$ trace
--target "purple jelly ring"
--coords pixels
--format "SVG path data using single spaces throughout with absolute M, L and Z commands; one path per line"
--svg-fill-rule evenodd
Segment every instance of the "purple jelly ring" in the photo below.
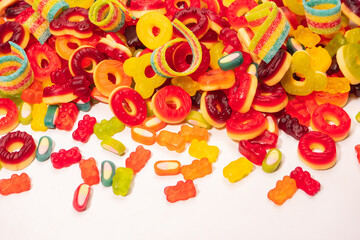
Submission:
M 311 0 L 307 2 L 306 0 L 303 0 L 303 5 L 306 13 L 314 16 L 325 17 L 329 16 L 333 16 L 334 14 L 338 14 L 341 10 L 341 1 L 339 0 Z M 314 7 L 319 5 L 321 4 L 333 4 L 335 5 L 333 8 L 329 9 L 315 9 Z

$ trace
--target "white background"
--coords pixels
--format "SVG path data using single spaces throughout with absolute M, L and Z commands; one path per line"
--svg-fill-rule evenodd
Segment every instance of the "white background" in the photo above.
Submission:
M 280 131 L 278 147 L 283 153 L 283 161 L 278 171 L 272 174 L 264 173 L 260 167 L 256 167 L 250 175 L 237 183 L 231 184 L 222 174 L 222 170 L 227 164 L 241 156 L 237 150 L 238 144 L 227 137 L 225 130 L 212 129 L 209 144 L 218 146 L 221 150 L 218 160 L 213 165 L 213 173 L 203 178 L 195 180 L 197 196 L 189 200 L 171 204 L 167 202 L 163 191 L 166 186 L 175 185 L 183 176 L 162 177 L 155 175 L 153 167 L 157 160 L 178 160 L 183 164 L 189 164 L 193 159 L 188 153 L 189 144 L 183 153 L 170 152 L 166 148 L 156 145 L 144 147 L 152 151 L 152 157 L 144 168 L 135 176 L 130 194 L 125 197 L 114 195 L 111 187 L 106 188 L 101 183 L 93 187 L 93 192 L 88 209 L 80 214 L 72 208 L 72 203 L 74 191 L 82 181 L 78 164 L 58 170 L 53 168 L 50 161 L 40 162 L 36 160 L 28 167 L 16 173 L 26 172 L 31 177 L 32 187 L 28 192 L 0 197 L 0 239 L 130 239 L 348 239 L 360 239 L 360 167 L 353 147 L 360 142 L 360 127 L 354 116 L 360 109 L 360 100 L 351 99 L 345 108 L 352 120 L 351 132 L 348 138 L 337 144 L 338 158 L 337 164 L 331 169 L 322 171 L 312 170 L 300 161 L 297 155 L 297 141 Z M 54 151 L 78 146 L 84 158 L 94 157 L 100 170 L 101 161 L 112 160 L 117 167 L 125 167 L 125 160 L 138 144 L 131 139 L 129 127 L 114 136 L 128 147 L 124 156 L 117 156 L 101 148 L 100 141 L 93 134 L 88 143 L 83 144 L 72 139 L 71 132 L 52 130 L 45 132 L 33 132 L 29 126 L 20 126 L 15 130 L 22 130 L 32 134 L 36 142 L 44 135 L 51 136 L 55 143 Z M 321 183 L 321 191 L 312 198 L 301 190 L 297 191 L 293 197 L 281 206 L 277 206 L 267 198 L 267 194 L 284 175 L 288 175 L 296 166 L 300 166 Z M 96 117 L 98 122 L 103 119 L 109 119 L 113 116 L 107 105 L 98 104 L 92 108 L 90 115 Z M 14 173 L 3 168 L 0 172 L 0 179 L 8 178 Z M 172 131 L 180 131 L 180 125 L 166 127 Z M 85 113 L 81 112 L 78 118 L 79 121 Z

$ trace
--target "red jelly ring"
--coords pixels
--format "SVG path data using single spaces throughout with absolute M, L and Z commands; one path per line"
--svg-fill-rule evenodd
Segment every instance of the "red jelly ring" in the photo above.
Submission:
M 226 122 L 230 117 L 232 111 L 228 103 L 228 99 L 226 95 L 223 91 L 219 90 L 215 91 L 204 92 L 201 97 L 200 109 L 203 116 L 206 121 L 213 126 L 217 128 L 221 128 L 225 126 Z
M 101 61 L 105 60 L 105 57 L 94 47 L 85 45 L 78 48 L 74 51 L 69 60 L 69 67 L 70 73 L 74 76 L 78 76 L 83 75 L 87 77 L 91 82 L 92 84 L 93 80 L 93 72 L 95 68 Z M 92 68 L 89 70 L 83 67 L 83 62 L 87 60 L 90 60 L 92 63 Z
M 210 22 L 207 16 L 198 8 L 191 7 L 189 8 L 180 10 L 174 15 L 174 19 L 178 19 L 180 21 L 185 25 L 187 25 L 191 23 L 193 24 L 189 29 L 193 32 L 198 39 L 202 38 L 207 32 L 209 30 L 210 26 Z M 180 33 L 180 31 L 175 28 L 174 30 L 174 34 L 178 36 L 182 36 L 184 35 Z
M 336 148 L 335 141 L 331 137 L 326 134 L 319 132 L 315 131 L 311 131 L 303 136 L 299 141 L 298 148 L 298 153 L 299 157 L 305 164 L 314 169 L 326 169 L 330 168 L 335 165 L 336 159 Z M 315 149 L 320 149 L 322 152 L 312 151 Z
M 285 108 L 288 102 L 288 97 L 286 92 L 280 84 L 277 84 L 273 86 L 268 86 L 264 84 L 259 84 L 254 98 L 252 104 L 252 108 L 253 108 L 258 111 L 262 112 L 271 113 L 278 112 Z
M 313 130 L 321 132 L 327 134 L 331 137 L 337 142 L 342 140 L 346 138 L 349 133 L 351 125 L 351 120 L 347 112 L 340 107 L 329 103 L 325 103 L 316 107 L 312 114 L 310 124 Z M 330 121 L 336 124 L 330 124 L 329 121 Z
M 126 125 L 133 126 L 141 124 L 145 119 L 147 115 L 147 109 L 145 101 L 140 94 L 131 88 L 126 86 L 120 86 L 114 90 L 111 94 L 109 98 L 109 102 L 110 108 L 116 117 Z
M 181 122 L 186 119 L 187 115 L 189 114 L 191 109 L 192 103 L 191 99 L 188 93 L 181 88 L 176 86 L 166 86 L 153 95 L 152 100 L 151 99 L 154 114 L 158 118 L 164 122 L 169 123 L 177 123 Z
M 36 154 L 36 145 L 34 140 L 32 136 L 25 132 L 17 131 L 15 132 L 11 132 L 4 136 L 0 140 L 0 161 L 3 167 L 10 170 L 14 170 L 14 171 L 23 169 L 29 165 L 34 159 Z M 20 145 L 22 147 L 19 149 Z M 15 150 L 20 149 L 17 151 Z
M 188 42 L 183 42 L 185 43 L 182 43 L 177 47 L 173 53 L 173 62 L 175 67 L 177 71 L 181 72 L 185 71 L 190 67 L 191 63 L 188 63 L 187 59 L 192 56 L 192 50 Z M 189 75 L 190 77 L 195 78 L 200 75 L 206 72 L 206 71 L 209 67 L 210 63 L 210 55 L 209 51 L 204 44 L 199 44 L 201 45 L 202 53 L 202 60 L 199 66 L 195 72 Z
M 6 114 L 5 116 L 0 119 L 0 133 L 1 135 L 9 132 L 16 128 L 19 122 L 19 114 L 18 109 L 14 102 L 10 99 L 6 98 L 0 98 L 0 114 Z
M 10 46 L 9 41 L 11 41 L 17 44 L 22 48 L 25 49 L 25 48 L 28 44 L 30 38 L 30 34 L 20 23 L 13 21 L 9 21 L 0 25 L 0 52 L 10 52 Z
M 175 0 L 165 0 L 165 7 L 168 15 L 172 17 L 173 17 L 175 13 L 182 9 L 182 8 L 177 7 L 180 2 L 184 3 L 185 6 L 183 8 L 194 7 L 199 8 L 200 8 L 200 0 L 187 0 L 183 1 Z
M 240 28 L 246 27 L 248 26 L 248 22 L 245 17 L 244 15 L 250 10 L 256 7 L 257 3 L 253 0 L 243 0 L 241 1 L 235 1 L 231 3 L 227 10 L 226 16 L 229 22 L 232 27 L 233 28 L 237 30 Z
M 34 44 L 27 50 L 27 54 L 32 70 L 33 70 L 35 79 L 42 82 L 49 80 L 50 80 L 50 74 L 58 68 L 61 68 L 61 61 L 55 50 L 51 48 L 48 44 L 44 44 L 36 43 L 38 44 Z
M 267 127 L 267 123 L 266 119 L 263 114 L 255 110 L 251 109 L 246 113 L 233 112 L 231 116 L 226 123 L 227 134 L 231 139 L 236 140 L 245 140 L 252 139 L 260 135 L 265 131 Z

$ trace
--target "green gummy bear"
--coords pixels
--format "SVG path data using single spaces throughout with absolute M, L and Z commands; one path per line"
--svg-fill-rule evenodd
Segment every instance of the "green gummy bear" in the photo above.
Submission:
M 116 172 L 113 178 L 113 181 L 112 186 L 114 194 L 117 195 L 125 196 L 127 195 L 130 188 L 131 183 L 133 176 L 133 170 L 130 168 L 126 168 L 120 167 L 116 169 Z
M 123 131 L 125 127 L 125 126 L 118 118 L 114 117 L 113 117 L 109 120 L 103 119 L 100 123 L 96 123 L 94 126 L 94 132 L 98 139 L 102 140 L 112 136 L 119 132 Z

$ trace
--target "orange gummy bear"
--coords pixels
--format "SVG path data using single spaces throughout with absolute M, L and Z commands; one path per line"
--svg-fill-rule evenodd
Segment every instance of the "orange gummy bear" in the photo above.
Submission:
M 288 176 L 284 176 L 283 180 L 281 180 L 277 181 L 276 186 L 276 187 L 268 192 L 268 198 L 276 204 L 278 205 L 282 205 L 286 200 L 291 198 L 295 193 L 297 189 L 296 181 Z
M 190 165 L 186 165 L 182 166 L 180 170 L 182 175 L 183 175 L 185 180 L 195 180 L 195 179 L 203 177 L 212 173 L 212 165 L 207 158 L 203 158 L 200 160 L 194 160 Z
M 31 182 L 29 177 L 26 173 L 22 173 L 20 176 L 16 174 L 13 174 L 10 179 L 4 179 L 0 180 L 0 194 L 5 196 L 14 193 L 19 193 L 30 190 L 31 186 Z
M 207 129 L 197 126 L 191 127 L 187 125 L 182 125 L 181 127 L 181 131 L 180 131 L 177 133 L 184 137 L 185 141 L 190 143 L 193 139 L 198 139 L 199 141 L 203 140 L 207 142 L 209 138 L 209 134 L 207 130 Z

